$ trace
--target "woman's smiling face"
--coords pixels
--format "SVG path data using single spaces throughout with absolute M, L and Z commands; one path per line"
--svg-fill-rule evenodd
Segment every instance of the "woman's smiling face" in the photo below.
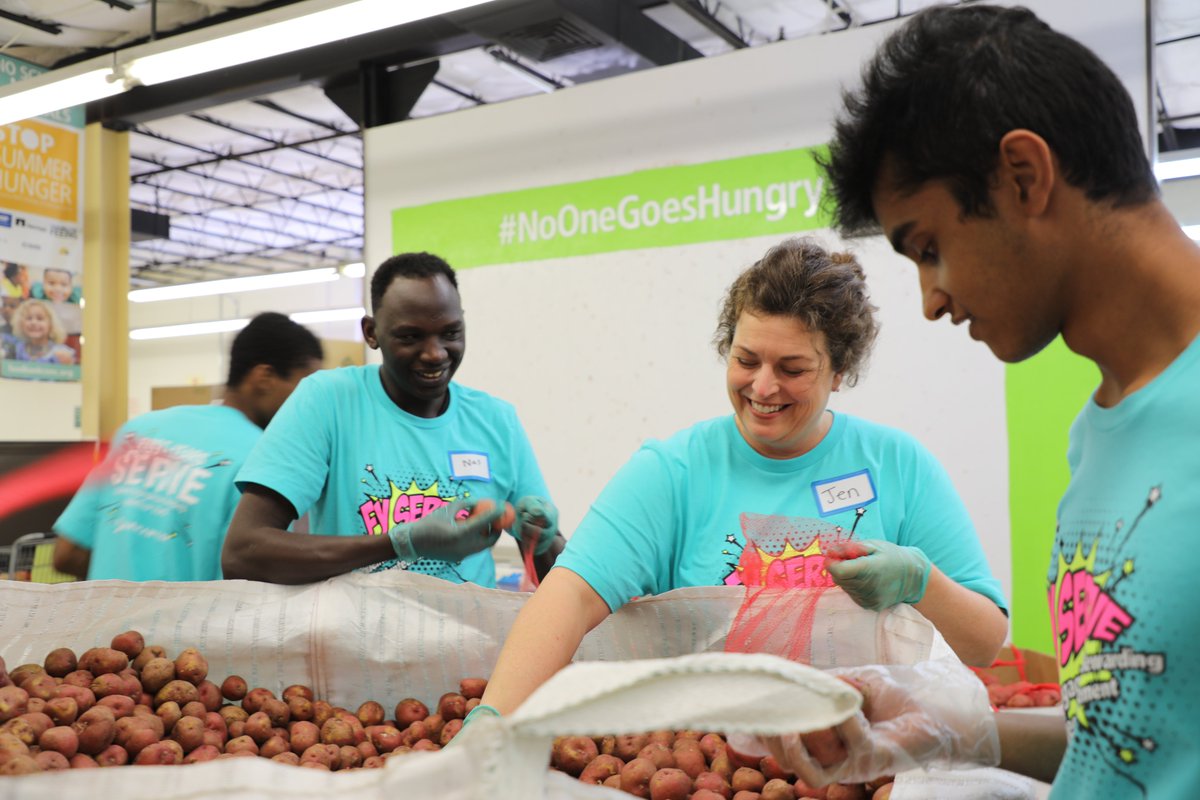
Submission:
M 797 319 L 788 316 L 758 315 L 745 310 L 738 318 L 727 362 L 727 388 L 740 433 L 756 452 L 771 458 L 792 458 L 808 452 L 819 443 L 828 430 L 830 422 L 824 413 L 831 393 L 839 388 L 842 376 L 832 371 L 823 332 L 812 332 Z

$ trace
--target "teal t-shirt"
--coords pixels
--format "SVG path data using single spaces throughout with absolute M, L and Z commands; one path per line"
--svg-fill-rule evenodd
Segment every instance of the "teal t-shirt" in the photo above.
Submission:
M 273 489 L 289 501 L 300 516 L 308 511 L 311 533 L 327 535 L 383 535 L 394 525 L 411 522 L 457 499 L 489 499 L 511 502 L 528 495 L 550 497 L 530 443 L 512 405 L 480 391 L 451 382 L 449 406 L 442 415 L 430 419 L 414 416 L 400 409 L 386 394 L 376 365 L 322 371 L 304 379 L 278 413 L 236 479 L 240 488 L 249 482 Z M 455 563 L 423 558 L 406 568 L 451 580 L 495 587 L 495 565 L 489 550 Z M 393 560 L 367 568 L 372 572 L 399 565 Z
M 635 597 L 657 594 L 680 587 L 718 585 L 762 585 L 782 587 L 832 586 L 819 548 L 822 539 L 880 539 L 921 548 L 946 575 L 1006 608 L 1006 602 L 989 568 L 971 520 L 944 469 L 925 448 L 904 432 L 837 413 L 828 434 L 813 450 L 797 458 L 781 460 L 761 456 L 742 438 L 731 415 L 701 422 L 663 441 L 649 441 L 618 471 L 594 503 L 555 564 L 580 574 L 614 610 Z
M 160 580 L 181 581 L 221 579 L 220 556 L 226 533 L 240 495 L 234 484 L 235 475 L 263 431 L 241 412 L 225 406 L 179 406 L 144 414 L 127 422 L 114 437 L 109 454 L 78 491 L 53 527 L 56 533 L 91 551 L 88 579 Z
M 1071 479 L 1059 508 L 1055 545 L 1048 575 L 1048 595 L 1071 741 L 1053 787 L 1051 798 L 1183 798 L 1200 793 L 1200 650 L 1196 638 L 1200 616 L 1200 549 L 1200 337 L 1160 375 L 1110 409 L 1089 400 L 1070 431 L 1068 455 Z

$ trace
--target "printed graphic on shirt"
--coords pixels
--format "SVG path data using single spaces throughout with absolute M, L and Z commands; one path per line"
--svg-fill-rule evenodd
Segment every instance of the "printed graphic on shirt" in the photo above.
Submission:
M 113 533 L 134 535 L 159 541 L 169 541 L 187 532 L 175 528 L 176 523 L 191 509 L 204 500 L 203 494 L 216 469 L 231 465 L 229 459 L 185 445 L 128 434 L 118 446 L 111 460 L 95 478 L 108 481 L 113 488 L 114 502 L 102 508 L 109 520 L 116 520 L 112 528 Z M 130 519 L 129 511 L 134 511 L 138 519 Z M 118 508 L 126 513 L 115 515 Z
M 722 582 L 727 585 L 761 586 L 775 588 L 808 588 L 829 587 L 835 585 L 825 569 L 822 545 L 852 538 L 858 523 L 868 511 L 864 506 L 855 509 L 855 525 L 848 531 L 843 527 L 822 519 L 743 513 L 740 518 L 743 544 L 738 554 L 727 548 L 721 553 L 734 560 L 726 564 L 729 569 Z M 730 533 L 724 541 L 732 547 L 739 547 L 739 537 Z
M 443 475 L 427 474 L 408 474 L 404 479 L 379 474 L 371 463 L 364 466 L 365 477 L 361 478 L 364 498 L 358 508 L 363 524 L 363 533 L 376 536 L 387 534 L 393 527 L 413 522 L 459 499 L 468 499 L 470 494 L 461 483 Z M 452 563 L 434 559 L 422 558 L 414 563 L 401 562 L 394 558 L 367 568 L 367 572 L 377 572 L 396 567 L 454 580 L 453 575 L 461 579 Z M 457 514 L 459 518 L 467 517 L 469 513 L 465 508 Z
M 1108 530 L 1060 531 L 1060 544 L 1054 576 L 1047 590 L 1067 717 L 1075 736 L 1090 737 L 1090 750 L 1101 754 L 1114 771 L 1137 786 L 1142 784 L 1125 769 L 1158 748 L 1151 730 L 1133 730 L 1111 703 L 1122 697 L 1123 684 L 1134 677 L 1161 676 L 1166 668 L 1165 653 L 1139 651 L 1122 643 L 1139 622 L 1121 604 L 1121 589 L 1128 581 L 1134 586 L 1138 580 L 1136 560 L 1128 558 L 1120 563 L 1105 563 L 1104 553 L 1124 553 L 1124 544 L 1162 496 L 1158 486 L 1149 490 L 1144 506 L 1131 525 L 1118 518 Z

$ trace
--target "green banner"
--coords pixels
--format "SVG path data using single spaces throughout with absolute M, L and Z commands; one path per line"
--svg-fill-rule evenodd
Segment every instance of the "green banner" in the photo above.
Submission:
M 830 219 L 821 199 L 826 185 L 813 157 L 824 149 L 804 148 L 697 164 L 644 170 L 618 176 L 440 202 L 392 210 L 393 252 L 424 250 L 439 254 L 457 269 L 489 265 L 790 233 L 829 227 Z
M 6 359 L 0 362 L 0 377 L 31 380 L 68 381 L 79 382 L 81 374 L 81 367 L 77 364 L 67 364 L 36 362 Z

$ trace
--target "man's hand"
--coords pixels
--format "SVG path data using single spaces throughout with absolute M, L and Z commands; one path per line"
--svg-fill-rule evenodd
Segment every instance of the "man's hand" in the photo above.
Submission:
M 518 499 L 515 508 L 516 519 L 513 530 L 520 542 L 524 543 L 531 540 L 535 542 L 534 555 L 539 556 L 549 550 L 559 532 L 558 525 L 558 510 L 550 500 L 534 496 L 528 496 Z
M 493 501 L 484 499 L 476 501 L 458 501 L 442 507 L 414 522 L 395 526 L 388 531 L 396 555 L 401 561 L 412 563 L 421 558 L 428 558 L 452 562 L 458 562 L 469 556 L 492 547 L 499 538 L 504 527 L 512 524 L 513 512 L 509 503 L 499 507 Z M 457 519 L 459 512 L 465 509 L 472 513 L 463 519 Z
M 861 690 L 864 700 L 862 711 L 834 729 L 807 734 L 794 734 L 766 739 L 764 743 L 781 765 L 797 774 L 811 786 L 864 781 L 920 767 L 948 769 L 998 765 L 1000 757 L 999 738 L 984 686 L 966 667 L 950 660 L 938 660 L 910 666 L 872 666 L 830 670 Z
M 836 584 L 846 591 L 861 607 L 877 611 L 902 603 L 914 604 L 920 601 L 925 593 L 932 567 L 929 558 L 918 548 L 902 546 L 879 540 L 868 540 L 857 543 L 868 552 L 860 557 L 842 560 L 831 554 L 826 556 L 826 569 Z

